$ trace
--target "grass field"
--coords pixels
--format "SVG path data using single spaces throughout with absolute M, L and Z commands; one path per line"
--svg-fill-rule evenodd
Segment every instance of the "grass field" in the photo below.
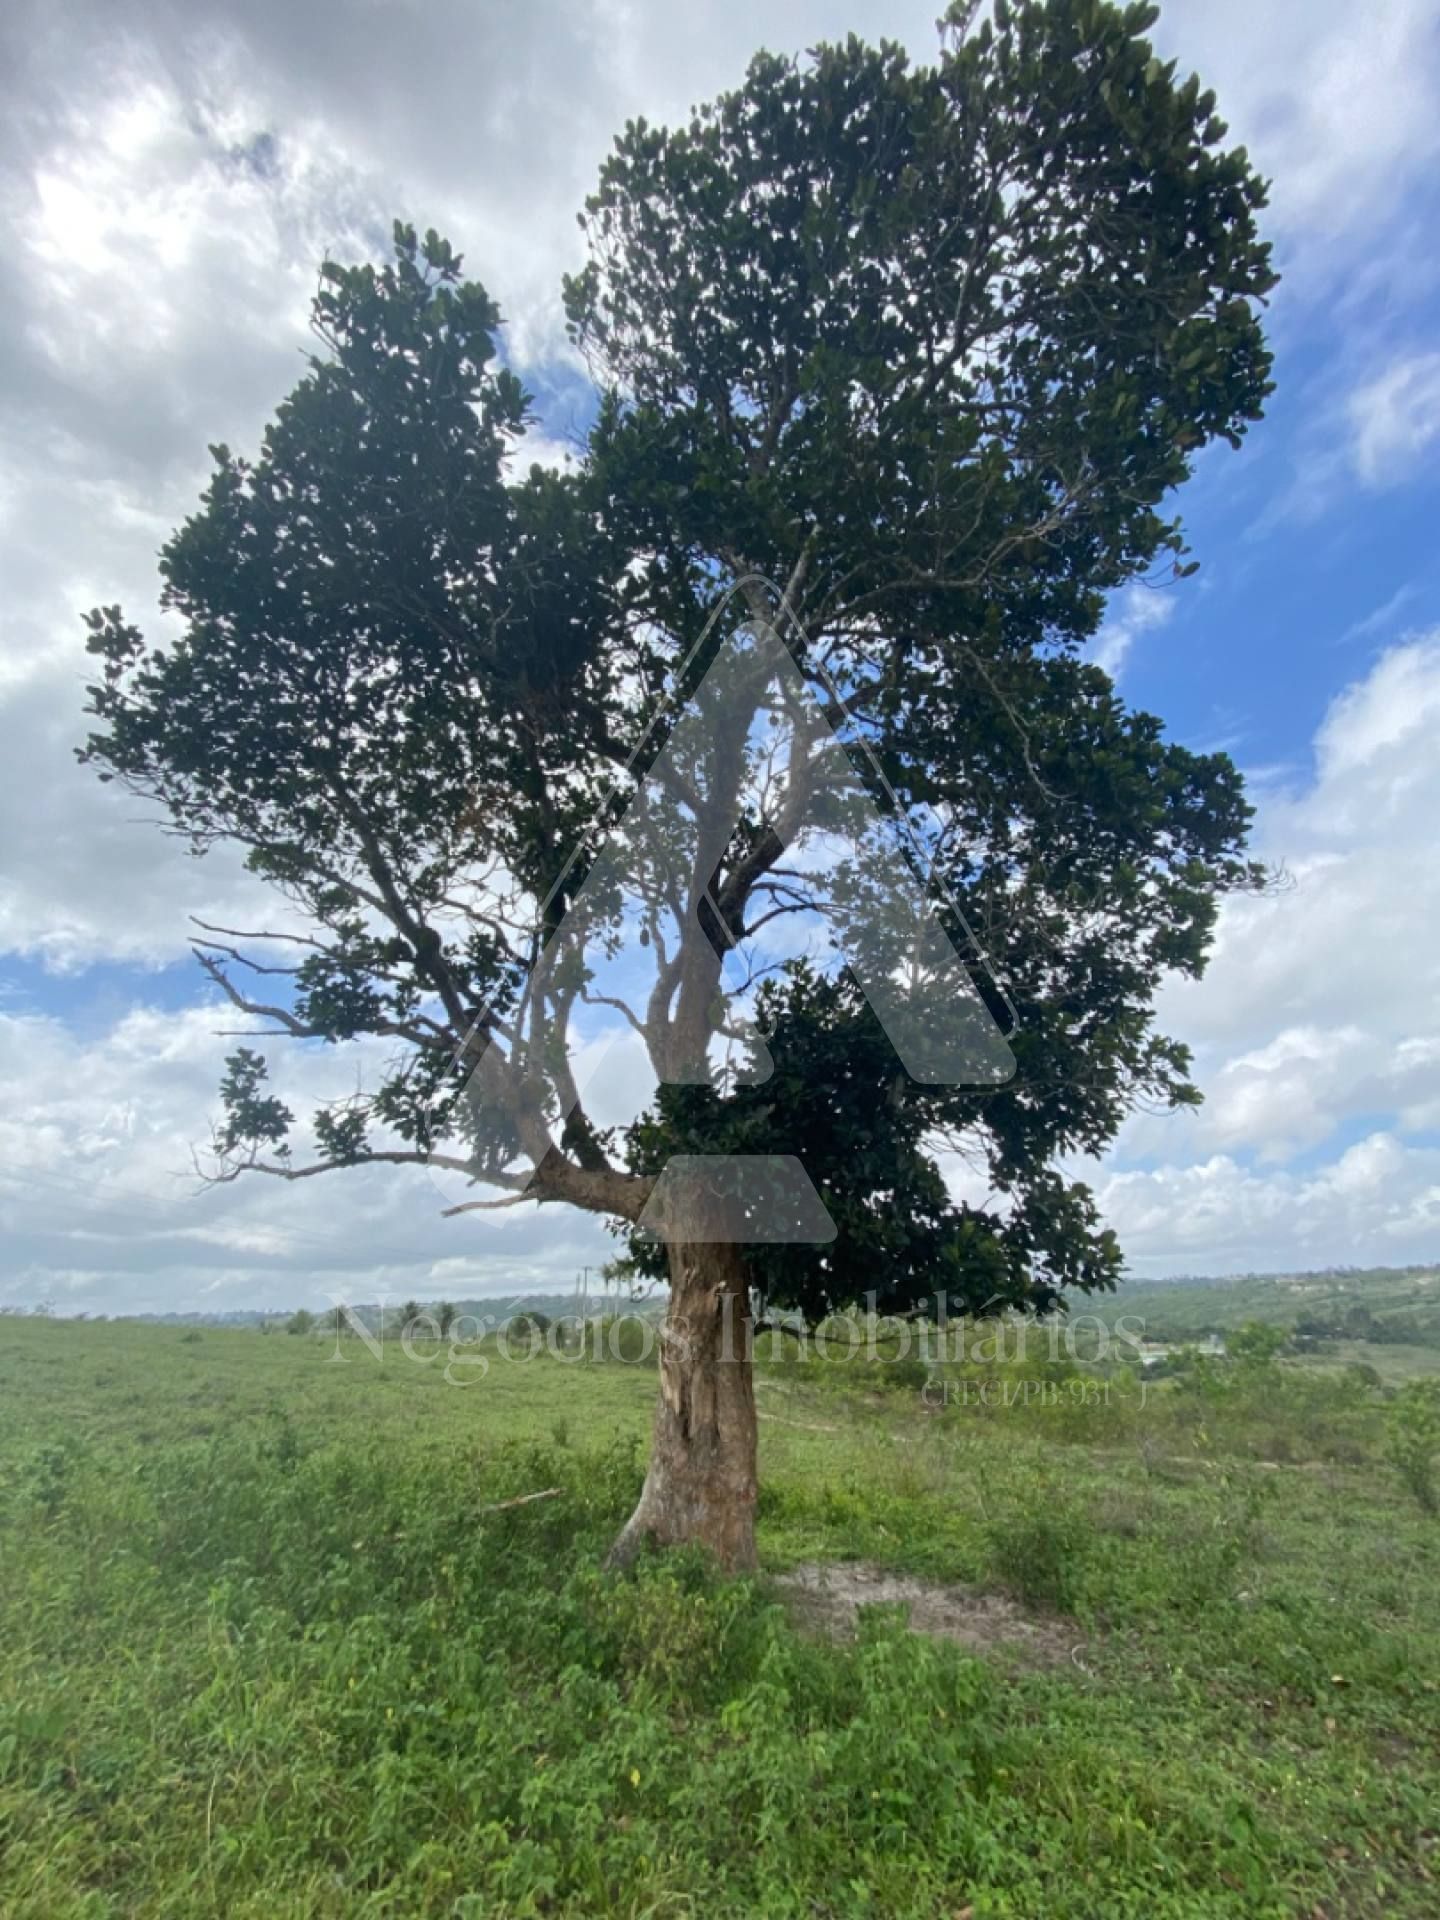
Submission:
M 1128 1375 L 1082 1382 L 1045 1363 L 953 1369 L 951 1405 L 926 1405 L 923 1369 L 789 1360 L 762 1369 L 762 1579 L 725 1585 L 683 1555 L 608 1577 L 600 1557 L 638 1489 L 654 1369 L 543 1356 L 443 1378 L 444 1354 L 423 1362 L 284 1335 L 6 1319 L 0 1335 L 0 1912 L 41 1920 L 96 1916 L 529 1915 L 1034 1917 L 1435 1915 L 1440 1903 L 1440 1532 L 1384 1462 L 1387 1398 L 1355 1377 L 1271 1366 L 1141 1389 Z M 1003 1594 L 1018 1631 L 980 1647 L 907 1630 L 902 1606 L 863 1610 L 855 1641 L 835 1644 L 790 1610 L 778 1580 L 800 1564 L 855 1562 L 945 1587 L 951 1609 Z

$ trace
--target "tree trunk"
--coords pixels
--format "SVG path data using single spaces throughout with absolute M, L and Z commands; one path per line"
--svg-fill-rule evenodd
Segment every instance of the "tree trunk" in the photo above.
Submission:
M 752 1336 L 748 1278 L 741 1246 L 687 1241 L 669 1245 L 670 1303 L 660 1338 L 660 1387 L 649 1467 L 637 1507 L 611 1550 L 610 1564 L 627 1566 L 647 1540 L 663 1547 L 695 1542 L 706 1548 L 727 1573 L 756 1567 L 754 1522 L 757 1491 L 757 1431 L 751 1360 Z

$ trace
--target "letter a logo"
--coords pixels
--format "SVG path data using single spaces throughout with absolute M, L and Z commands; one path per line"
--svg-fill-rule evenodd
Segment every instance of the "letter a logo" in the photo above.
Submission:
M 613 789 L 550 894 L 528 975 L 478 1023 L 454 1062 L 442 1123 L 505 1169 L 507 1184 L 522 1192 L 554 1127 L 564 1140 L 592 1125 L 591 1108 L 647 1069 L 650 1084 L 738 1087 L 765 1083 L 774 1064 L 750 1011 L 757 983 L 801 964 L 820 976 L 847 966 L 906 1074 L 925 1085 L 995 1087 L 1012 1077 L 1015 1058 L 975 979 L 983 972 L 1000 1004 L 1009 1007 L 955 904 L 926 872 L 921 842 L 860 745 L 866 779 L 835 729 L 845 710 L 833 687 L 818 693 L 801 665 L 803 636 L 792 622 L 795 651 L 775 625 L 756 620 L 725 628 L 726 600 L 679 676 L 671 700 L 649 725 L 626 778 Z M 790 1153 L 676 1154 L 656 1179 L 639 1226 L 665 1240 L 816 1244 L 834 1239 L 834 1223 L 803 1165 L 803 1140 Z M 603 1009 L 609 1025 L 587 1039 L 582 1022 Z

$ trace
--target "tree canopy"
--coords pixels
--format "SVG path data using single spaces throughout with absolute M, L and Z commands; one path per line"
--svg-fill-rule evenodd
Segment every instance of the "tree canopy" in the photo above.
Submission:
M 173 646 L 152 647 L 115 606 L 91 614 L 90 764 L 160 803 L 197 850 L 234 840 L 304 925 L 284 963 L 266 929 L 207 929 L 196 950 L 214 982 L 279 1037 L 338 1044 L 373 1035 L 393 1043 L 391 1063 L 365 1091 L 296 1122 L 248 1049 L 231 1060 L 216 1143 L 222 1178 L 260 1170 L 289 1180 L 367 1162 L 435 1162 L 497 1198 L 573 1202 L 633 1229 L 665 1161 L 676 1152 L 799 1152 L 839 1231 L 831 1244 L 753 1248 L 744 1271 L 767 1301 L 818 1313 L 875 1289 L 888 1310 L 933 1300 L 1037 1306 L 1114 1280 L 1121 1252 L 1063 1158 L 1102 1149 L 1136 1102 L 1193 1102 L 1186 1053 L 1152 1024 L 1161 979 L 1202 970 L 1220 896 L 1257 878 L 1243 851 L 1249 811 L 1231 760 L 1178 747 L 1084 655 L 1112 592 L 1134 582 L 1169 591 L 1195 567 L 1167 501 L 1212 441 L 1238 445 L 1270 391 L 1260 308 L 1275 279 L 1256 224 L 1266 193 L 1195 77 L 1181 81 L 1144 38 L 1157 10 L 1088 0 L 997 0 L 990 18 L 953 6 L 933 65 L 853 38 L 798 60 L 760 54 L 741 83 L 675 130 L 628 124 L 581 216 L 587 258 L 563 289 L 573 339 L 594 372 L 598 413 L 576 471 L 520 470 L 531 402 L 502 357 L 500 311 L 445 240 L 397 223 L 390 261 L 324 267 L 314 310 L 317 352 L 250 459 L 219 445 L 203 502 L 163 549 L 164 600 L 184 624 Z M 970 930 L 975 993 L 1007 1023 L 1017 1071 L 1003 1086 L 926 1086 L 906 1076 L 838 948 L 765 969 L 748 1000 L 774 1072 L 662 1085 L 642 1118 L 616 1133 L 586 1112 L 565 1050 L 596 980 L 582 965 L 530 982 L 621 799 L 644 783 L 643 721 L 667 711 L 698 645 L 774 620 L 819 707 Z M 796 880 L 784 851 L 820 825 L 801 749 L 762 806 L 743 807 L 714 869 L 689 873 L 667 934 L 646 925 L 643 1033 L 653 1062 L 707 1051 L 726 962 L 772 910 L 823 912 L 813 869 Z M 493 1081 L 489 1120 L 440 1095 L 478 1034 Z M 956 1200 L 944 1154 L 965 1163 L 989 1198 Z M 666 1255 L 642 1237 L 632 1251 L 654 1269 Z

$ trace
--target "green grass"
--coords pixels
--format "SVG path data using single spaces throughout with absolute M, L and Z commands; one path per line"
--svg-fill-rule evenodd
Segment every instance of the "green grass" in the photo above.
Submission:
M 884 1366 L 778 1363 L 763 1372 L 761 1543 L 765 1568 L 856 1556 L 934 1579 L 997 1585 L 1067 1619 L 1075 1660 L 1040 1672 L 906 1633 L 898 1614 L 876 1609 L 853 1648 L 800 1635 L 764 1580 L 723 1584 L 685 1555 L 607 1577 L 600 1557 L 638 1489 L 655 1372 L 636 1366 L 499 1361 L 466 1388 L 389 1348 L 379 1365 L 354 1341 L 336 1366 L 328 1342 L 240 1332 L 0 1320 L 0 1910 L 8 1916 L 532 1916 L 996 1917 L 1432 1915 L 1440 1908 L 1440 1534 L 1385 1461 L 1385 1396 L 1297 1367 L 1178 1381 L 1146 1396 L 1123 1374 L 1104 1395 L 1037 1364 L 1038 1397 L 930 1410 Z M 487 1513 L 507 1496 L 552 1487 L 559 1498 Z M 1013 1376 L 971 1367 L 970 1384 Z
M 1296 1364 L 1320 1368 L 1341 1368 L 1354 1364 L 1372 1366 L 1386 1385 L 1400 1385 L 1408 1381 L 1440 1376 L 1440 1348 L 1338 1340 L 1325 1343 L 1318 1353 L 1298 1357 Z

